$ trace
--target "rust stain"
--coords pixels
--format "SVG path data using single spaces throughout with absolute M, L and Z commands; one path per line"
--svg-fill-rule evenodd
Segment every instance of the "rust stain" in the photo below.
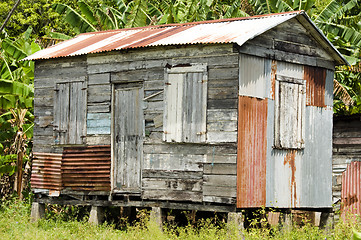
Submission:
M 361 213 L 360 203 L 361 195 L 361 175 L 360 177 L 361 169 L 361 162 L 355 161 L 348 164 L 346 171 L 342 173 L 342 178 L 341 201 L 341 209 L 342 217 L 345 218 L 347 213 L 360 215 Z
M 291 177 L 290 181 L 291 185 L 291 201 L 293 205 L 293 207 L 296 207 L 297 205 L 297 197 L 296 180 L 295 176 L 296 172 L 296 166 L 295 164 L 296 150 L 290 150 L 287 154 L 284 159 L 284 165 L 289 165 L 289 166 L 291 170 Z
M 31 184 L 31 188 L 36 189 L 62 190 L 61 168 L 61 164 L 62 154 L 42 153 L 34 152 L 33 155 L 34 155 L 32 167 L 31 180 L 30 179 Z
M 326 69 L 321 68 L 317 67 L 305 66 L 304 69 L 304 78 L 306 81 L 306 105 L 309 106 L 326 107 L 325 102 L 325 93 L 326 73 Z
M 104 191 L 110 191 L 110 168 L 111 162 L 110 149 L 110 145 L 106 145 L 104 146 L 70 147 L 65 147 L 62 154 L 42 153 L 34 153 L 34 157 L 31 180 L 31 187 L 34 188 L 54 190 L 61 190 L 65 188 L 69 188 L 73 190 Z
M 271 67 L 271 97 L 274 101 L 275 97 L 275 86 L 276 80 L 277 66 L 277 62 L 276 60 L 272 60 Z
M 263 98 L 263 100 L 251 97 L 243 96 L 239 96 L 238 123 L 238 134 L 237 157 L 237 207 L 242 208 L 260 207 L 266 205 L 266 165 L 267 161 L 266 157 L 267 143 L 267 114 L 268 100 Z
M 71 147 L 64 147 L 62 163 L 62 173 L 63 187 L 72 189 L 73 190 L 110 191 L 110 182 L 111 152 L 110 145 L 106 145 L 104 146 Z
M 243 36 L 253 38 L 255 33 L 253 28 L 258 27 L 267 31 L 267 27 L 256 23 L 257 19 L 270 19 L 270 24 L 278 19 L 286 18 L 287 19 L 291 16 L 303 14 L 302 10 L 293 12 L 283 13 L 228 19 L 213 20 L 197 22 L 151 26 L 113 30 L 87 33 L 80 34 L 76 38 L 65 41 L 51 47 L 38 52 L 24 59 L 27 60 L 33 60 L 54 58 L 81 55 L 92 53 L 104 52 L 113 50 L 137 48 L 162 45 L 197 44 L 231 43 L 236 39 Z M 231 34 L 226 31 L 222 35 L 222 29 L 229 29 L 228 25 L 247 21 L 254 21 L 254 27 L 248 24 L 244 27 L 238 27 L 240 30 Z M 209 32 L 209 27 L 206 31 L 199 28 L 195 33 L 191 28 L 213 23 L 214 34 Z M 182 32 L 182 37 L 173 37 L 180 32 Z

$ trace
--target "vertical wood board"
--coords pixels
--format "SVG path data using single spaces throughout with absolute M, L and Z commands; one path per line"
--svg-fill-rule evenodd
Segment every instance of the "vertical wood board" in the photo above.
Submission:
M 114 144 L 113 175 L 113 190 L 128 191 L 139 191 L 141 186 L 141 169 L 143 149 L 143 109 L 142 105 L 144 90 L 140 87 L 138 88 L 120 88 L 115 90 L 114 105 L 113 103 L 114 119 L 113 118 L 114 126 Z

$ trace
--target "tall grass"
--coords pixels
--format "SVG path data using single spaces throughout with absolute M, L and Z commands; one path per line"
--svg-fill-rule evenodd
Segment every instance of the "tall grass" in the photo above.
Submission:
M 170 239 L 200 239 L 205 240 L 222 239 L 226 240 L 241 239 L 315 239 L 351 239 L 353 229 L 360 230 L 360 219 L 357 217 L 336 223 L 333 231 L 327 232 L 311 225 L 307 224 L 302 227 L 294 227 L 289 231 L 282 230 L 277 227 L 269 228 L 253 228 L 247 231 L 243 230 L 239 230 L 236 226 L 223 223 L 216 223 L 211 219 L 200 220 L 196 225 L 190 224 L 183 227 L 177 227 L 170 225 L 165 225 L 163 231 L 160 230 L 156 223 L 148 221 L 146 216 L 132 226 L 128 225 L 122 230 L 115 229 L 113 225 L 105 223 L 99 226 L 95 226 L 87 223 L 87 217 L 78 220 L 74 217 L 66 219 L 59 211 L 52 214 L 47 213 L 47 218 L 34 222 L 30 222 L 30 204 L 25 202 L 12 202 L 3 204 L 0 209 L 0 239 L 29 239 L 31 240 L 42 239 L 125 239 L 129 240 L 136 239 L 138 240 L 143 239 L 161 240 Z

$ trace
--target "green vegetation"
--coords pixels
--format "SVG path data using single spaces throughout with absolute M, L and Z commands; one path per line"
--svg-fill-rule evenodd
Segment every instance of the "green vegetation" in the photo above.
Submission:
M 335 225 L 335 229 L 330 232 L 325 231 L 307 224 L 302 227 L 294 227 L 291 231 L 281 230 L 275 227 L 273 228 L 254 228 L 247 231 L 240 231 L 234 226 L 228 226 L 224 223 L 220 222 L 215 223 L 215 219 L 201 220 L 194 224 L 189 224 L 183 227 L 177 227 L 167 224 L 162 232 L 155 223 L 149 222 L 147 215 L 143 215 L 143 217 L 134 224 L 125 226 L 122 230 L 115 229 L 114 225 L 106 223 L 100 226 L 89 225 L 86 216 L 81 221 L 73 220 L 77 218 L 75 209 L 68 211 L 73 213 L 70 218 L 65 216 L 64 207 L 60 212 L 59 210 L 47 211 L 47 219 L 43 219 L 36 222 L 30 222 L 30 204 L 26 201 L 14 203 L 6 203 L 1 206 L 0 211 L 0 239 L 96 239 L 190 239 L 229 239 L 277 239 L 281 240 L 286 239 L 350 239 L 354 231 L 360 230 L 361 222 L 359 217 L 347 220 L 346 222 L 340 221 Z

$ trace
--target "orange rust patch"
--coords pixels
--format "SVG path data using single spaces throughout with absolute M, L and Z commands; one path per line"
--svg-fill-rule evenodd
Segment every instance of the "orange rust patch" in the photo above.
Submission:
M 292 150 L 288 152 L 284 159 L 284 165 L 286 165 L 288 164 L 291 170 L 291 192 L 291 202 L 293 202 L 293 204 L 294 208 L 297 204 L 297 200 L 296 181 L 295 175 L 296 171 L 296 167 L 295 162 L 296 150 Z
M 275 84 L 276 78 L 277 66 L 277 62 L 276 60 L 272 60 L 271 69 L 271 98 L 274 99 L 275 99 Z
M 325 102 L 325 90 L 326 74 L 326 70 L 322 68 L 306 66 L 304 68 L 304 78 L 306 81 L 306 105 L 309 106 L 326 107 Z

